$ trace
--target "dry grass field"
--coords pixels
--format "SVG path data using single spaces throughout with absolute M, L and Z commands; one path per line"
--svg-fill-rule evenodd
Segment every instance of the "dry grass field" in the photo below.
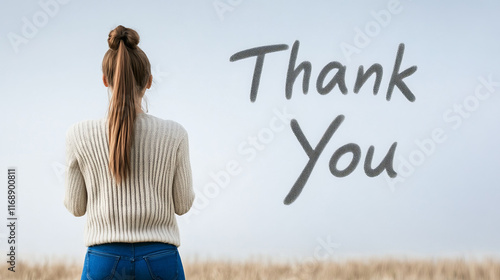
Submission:
M 500 279 L 500 260 L 471 261 L 459 260 L 413 260 L 374 259 L 370 260 L 353 260 L 338 262 L 287 263 L 244 262 L 240 263 L 199 261 L 201 262 L 193 262 L 183 261 L 187 280 L 209 279 L 226 280 L 248 280 L 265 279 L 274 280 L 285 279 L 289 280 L 356 279 L 380 279 L 386 280 L 393 279 L 424 280 L 431 279 L 435 280 L 442 279 L 451 280 L 458 279 L 462 280 L 469 279 Z M 31 264 L 20 261 L 16 266 L 17 271 L 13 273 L 8 271 L 5 263 L 1 265 L 0 279 L 29 279 L 44 280 L 69 279 L 73 280 L 80 279 L 81 271 L 83 264 L 74 264 L 61 262 L 55 263 L 43 263 Z

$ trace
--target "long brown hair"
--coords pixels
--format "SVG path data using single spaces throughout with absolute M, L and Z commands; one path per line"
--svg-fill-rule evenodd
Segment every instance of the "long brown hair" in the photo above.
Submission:
M 137 104 L 141 94 L 145 88 L 151 74 L 151 67 L 148 59 L 145 53 L 137 46 L 140 39 L 138 34 L 135 30 L 119 25 L 109 33 L 108 38 L 109 50 L 105 53 L 102 64 L 102 70 L 112 91 L 112 95 L 108 110 L 108 123 L 109 159 L 109 169 L 119 184 L 125 178 L 130 171 L 130 153 L 131 147 L 134 137 L 134 122 L 136 118 L 136 110 L 142 104 Z

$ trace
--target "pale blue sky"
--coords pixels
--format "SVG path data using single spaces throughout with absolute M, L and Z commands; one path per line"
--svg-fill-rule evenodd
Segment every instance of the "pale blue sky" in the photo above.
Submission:
M 64 137 L 67 128 L 77 121 L 104 117 L 108 104 L 108 93 L 101 80 L 101 61 L 108 47 L 106 41 L 109 31 L 120 24 L 137 30 L 141 37 L 140 47 L 147 53 L 153 67 L 154 85 L 146 94 L 150 114 L 180 122 L 189 132 L 193 177 L 198 198 L 190 213 L 179 218 L 182 257 L 189 258 L 196 256 L 237 259 L 265 255 L 275 258 L 298 258 L 365 256 L 498 256 L 500 252 L 500 207 L 500 181 L 499 85 L 480 88 L 475 98 L 475 89 L 486 81 L 500 82 L 498 29 L 500 25 L 498 1 L 328 1 L 141 1 L 68 1 L 44 0 L 38 1 L 3 1 L 0 5 L 1 116 L 0 165 L 4 171 L 12 165 L 18 168 L 19 256 L 67 256 L 84 260 L 83 229 L 86 217 L 75 218 L 63 207 L 65 154 Z M 331 121 L 339 114 L 345 114 L 345 119 L 323 151 L 302 193 L 292 205 L 284 205 L 283 200 L 309 159 L 290 128 L 289 119 L 279 120 L 284 111 L 296 118 L 310 144 L 315 147 Z M 252 104 L 249 97 L 255 57 L 230 63 L 229 56 L 246 49 L 272 44 L 288 44 L 288 50 L 266 55 L 257 100 Z M 307 96 L 301 93 L 302 76 L 297 77 L 291 100 L 285 99 L 285 83 L 291 48 L 295 40 L 301 41 L 296 64 L 306 60 L 312 63 L 311 79 Z M 352 174 L 343 178 L 334 177 L 329 170 L 330 157 L 341 145 L 355 142 L 361 149 L 361 161 Z M 398 142 L 394 165 L 400 176 L 391 183 L 386 173 L 370 179 L 363 171 L 364 158 L 371 144 L 375 147 L 374 161 L 379 163 L 393 142 Z M 346 66 L 347 95 L 342 95 L 337 87 L 325 96 L 316 91 L 316 81 L 322 68 L 331 61 L 338 61 Z M 390 102 L 385 97 L 400 42 L 406 44 L 400 72 L 416 64 L 417 71 L 404 80 L 417 98 L 410 103 L 396 87 Z M 355 95 L 353 88 L 359 66 L 369 67 L 376 62 L 384 68 L 378 96 L 371 93 L 373 78 Z M 216 182 L 210 174 L 223 171 L 228 163 L 235 163 L 240 168 L 224 188 L 210 189 Z M 415 142 L 431 138 L 435 129 L 441 132 L 441 140 L 427 156 Z M 347 58 L 341 46 L 354 45 L 360 38 L 358 27 L 367 37 L 356 53 Z M 327 239 L 339 245 L 329 251 L 321 247 Z M 3 228 L 0 248 L 6 251 L 6 232 Z M 251 139 L 260 136 L 259 149 L 252 146 Z M 347 156 L 339 162 L 339 168 L 349 164 Z M 6 199 L 0 199 L 0 208 L 6 209 Z M 376 16 L 391 14 L 378 23 Z M 406 160 L 413 166 L 400 168 Z

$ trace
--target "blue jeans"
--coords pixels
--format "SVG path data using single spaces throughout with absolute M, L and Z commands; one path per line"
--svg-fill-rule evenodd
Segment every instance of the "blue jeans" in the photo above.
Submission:
M 158 242 L 146 242 L 130 243 L 117 242 L 113 243 L 100 244 L 88 247 L 81 278 L 83 280 L 109 280 L 113 279 L 124 280 L 132 280 L 159 279 L 163 280 L 172 279 L 184 280 L 185 276 L 180 256 L 176 246 L 170 244 Z

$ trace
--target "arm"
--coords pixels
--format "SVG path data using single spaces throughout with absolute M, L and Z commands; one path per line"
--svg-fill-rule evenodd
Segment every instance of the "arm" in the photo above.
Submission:
M 66 133 L 66 163 L 65 186 L 64 206 L 75 216 L 79 217 L 84 215 L 86 211 L 87 197 L 86 187 L 83 175 L 81 172 L 75 153 L 75 148 L 73 140 L 73 127 L 70 127 Z
M 186 132 L 184 132 L 184 136 L 181 141 L 178 147 L 176 157 L 176 164 L 174 177 L 173 182 L 173 196 L 175 213 L 178 215 L 182 215 L 189 211 L 193 203 L 195 197 L 194 190 L 192 184 L 192 176 L 189 155 L 189 150 L 188 137 Z

